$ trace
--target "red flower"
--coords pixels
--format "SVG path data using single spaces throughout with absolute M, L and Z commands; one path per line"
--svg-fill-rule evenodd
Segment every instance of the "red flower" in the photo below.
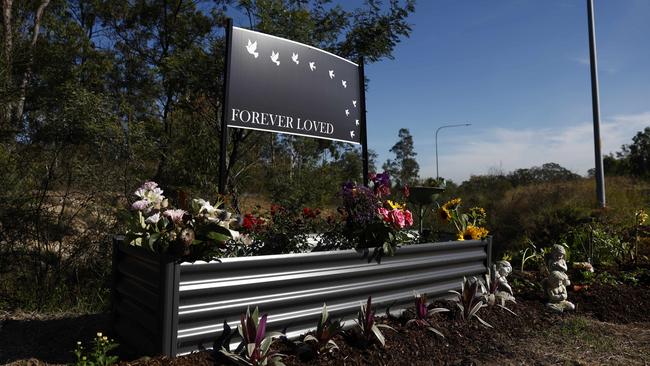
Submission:
M 284 211 L 286 209 L 282 206 L 277 204 L 272 204 L 271 206 L 271 210 L 270 212 L 272 216 L 277 215 L 275 214 L 280 213 Z
M 313 209 L 305 207 L 304 209 L 303 207 L 303 217 L 312 219 L 317 217 L 321 213 L 319 209 Z
M 242 226 L 245 229 L 251 231 L 255 226 L 255 217 L 251 214 L 249 213 L 244 215 Z
M 245 214 L 243 219 L 242 226 L 245 230 L 250 232 L 259 230 L 264 224 L 265 222 L 262 218 L 258 217 L 255 217 L 253 214 L 249 213 Z

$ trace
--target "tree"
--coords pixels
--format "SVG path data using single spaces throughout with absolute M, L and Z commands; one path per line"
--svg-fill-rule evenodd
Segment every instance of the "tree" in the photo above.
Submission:
M 639 131 L 633 138 L 633 144 L 623 146 L 623 155 L 627 158 L 631 174 L 639 177 L 650 178 L 650 127 L 646 127 L 643 131 Z
M 399 140 L 390 150 L 390 152 L 395 154 L 395 160 L 387 160 L 383 167 L 385 171 L 389 172 L 391 176 L 395 177 L 400 185 L 411 185 L 417 181 L 419 172 L 419 166 L 415 158 L 417 154 L 414 149 L 413 138 L 407 128 L 401 128 L 398 133 Z
M 513 187 L 537 183 L 574 180 L 581 177 L 577 174 L 572 172 L 556 163 L 544 163 L 541 167 L 537 167 L 518 169 L 511 173 L 509 173 L 507 177 L 510 181 Z

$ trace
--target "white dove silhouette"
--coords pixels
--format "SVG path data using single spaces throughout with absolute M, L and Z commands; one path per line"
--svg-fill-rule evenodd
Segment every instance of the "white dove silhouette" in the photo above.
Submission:
M 355 134 L 354 131 L 350 131 L 350 137 L 353 138 L 354 138 Z
M 347 82 L 344 80 L 342 80 L 342 86 L 345 88 L 347 88 Z
M 309 66 L 311 70 L 312 71 L 316 69 L 315 62 L 309 62 Z
M 257 41 L 256 41 L 252 43 L 250 39 L 248 40 L 248 44 L 246 47 L 248 53 L 254 55 L 255 58 L 258 58 L 259 54 L 260 53 L 256 52 L 257 45 Z
M 330 79 L 332 79 L 336 76 L 335 75 L 333 70 L 329 70 L 329 75 Z
M 350 113 L 348 109 L 346 109 L 345 112 L 346 116 L 349 116 Z
M 296 62 L 294 63 L 299 64 L 298 56 L 299 58 L 298 54 L 294 53 L 293 52 L 292 57 L 293 62 Z
M 278 59 L 279 57 L 279 53 L 274 51 L 272 51 L 272 55 L 270 57 L 272 61 L 273 62 L 278 66 L 280 65 L 280 61 Z
M 354 107 L 358 106 L 357 105 L 357 101 L 355 100 L 352 101 Z
M 356 126 L 359 126 L 359 121 L 357 118 L 355 121 Z

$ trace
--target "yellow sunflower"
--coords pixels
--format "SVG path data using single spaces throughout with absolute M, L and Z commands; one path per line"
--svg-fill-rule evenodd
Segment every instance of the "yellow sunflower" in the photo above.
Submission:
M 464 231 L 459 233 L 457 239 L 462 241 L 463 240 L 479 240 L 485 238 L 489 232 L 486 228 L 473 226 L 474 225 L 468 225 Z
M 448 221 L 447 222 L 451 220 L 451 215 L 449 211 L 443 206 L 438 209 L 438 214 L 441 220 L 446 221 Z
M 443 208 L 448 211 L 453 210 L 455 210 L 461 203 L 461 199 L 459 198 L 454 198 L 444 204 L 442 207 Z
M 389 200 L 387 200 L 388 205 L 393 209 L 403 210 L 405 209 L 405 205 L 401 204 L 400 203 Z

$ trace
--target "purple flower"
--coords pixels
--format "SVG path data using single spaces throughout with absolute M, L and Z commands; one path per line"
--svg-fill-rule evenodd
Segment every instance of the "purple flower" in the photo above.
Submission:
M 180 224 L 182 221 L 183 216 L 187 213 L 185 210 L 179 209 L 170 209 L 163 212 L 163 215 L 170 218 L 171 221 L 175 224 Z
M 149 201 L 145 199 L 144 199 L 136 201 L 132 204 L 131 208 L 134 210 L 138 211 L 149 212 L 151 209 L 151 205 Z
M 158 184 L 152 181 L 147 181 L 141 186 L 146 190 L 153 190 L 158 187 Z

